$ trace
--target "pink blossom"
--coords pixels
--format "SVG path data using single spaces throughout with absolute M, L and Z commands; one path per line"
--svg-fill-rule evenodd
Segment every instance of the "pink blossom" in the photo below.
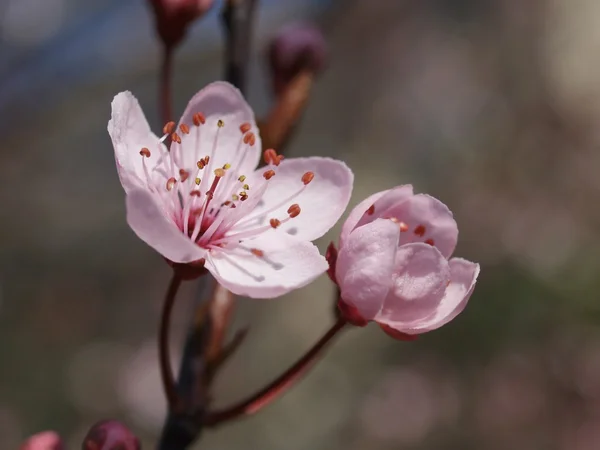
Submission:
M 456 246 L 458 235 L 457 225 L 449 209 L 437 199 L 423 194 L 414 195 L 411 185 L 405 185 L 372 195 L 354 208 L 343 226 L 335 269 L 335 278 L 341 290 L 340 310 L 353 324 L 364 325 L 369 321 L 376 321 L 388 334 L 398 338 L 407 338 L 438 328 L 453 319 L 464 309 L 473 290 L 479 271 L 479 265 L 460 258 L 450 258 Z
M 53 431 L 44 431 L 36 434 L 30 437 L 21 445 L 20 450 L 63 450 L 64 448 L 63 443 L 59 435 Z
M 166 125 L 161 139 L 152 133 L 137 100 L 129 91 L 118 94 L 113 101 L 108 130 L 113 142 L 119 177 L 126 193 L 127 219 L 130 226 L 141 239 L 172 262 L 206 267 L 222 285 L 236 294 L 265 298 L 275 297 L 307 284 L 328 269 L 327 263 L 311 241 L 323 235 L 335 224 L 347 206 L 352 188 L 353 174 L 343 162 L 320 157 L 285 159 L 270 148 L 263 153 L 267 167 L 256 169 L 261 155 L 261 143 L 253 112 L 237 89 L 225 82 L 216 82 L 203 89 L 191 99 L 177 127 L 172 122 Z M 171 139 L 170 151 L 164 144 Z

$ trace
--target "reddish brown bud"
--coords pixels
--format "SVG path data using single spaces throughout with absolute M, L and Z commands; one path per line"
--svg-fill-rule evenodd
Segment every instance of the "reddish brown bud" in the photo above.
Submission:
M 195 20 L 207 12 L 213 4 L 213 0 L 149 0 L 155 14 L 157 30 L 161 39 L 166 45 L 173 46 L 180 42 L 184 36 L 188 26 Z
M 82 446 L 82 450 L 112 450 L 116 449 L 123 450 L 140 450 L 141 448 L 139 440 L 128 428 L 119 422 L 112 420 L 102 421 L 94 425 L 89 431 L 84 439 Z

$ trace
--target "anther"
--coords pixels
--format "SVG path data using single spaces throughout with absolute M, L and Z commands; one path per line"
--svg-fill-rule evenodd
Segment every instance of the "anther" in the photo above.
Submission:
M 277 155 L 276 161 L 274 163 L 275 166 L 279 166 L 281 162 L 284 158 L 284 155 Z
M 194 179 L 196 185 L 200 185 L 201 181 L 201 178 L 197 177 L 196 179 L 195 177 L 195 181 Z
M 243 182 L 246 180 L 246 176 L 245 175 L 241 175 L 240 177 L 239 175 L 238 181 Z
M 181 181 L 184 182 L 188 179 L 190 173 L 183 169 L 179 169 L 179 173 Z
M 168 179 L 166 183 L 166 189 L 169 191 L 171 191 L 175 185 L 177 181 L 174 177 L 172 177 Z
M 227 163 L 223 165 L 223 169 L 226 170 L 230 169 L 231 168 L 231 164 Z
M 210 155 L 209 157 L 208 155 L 204 157 L 204 161 L 205 165 L 208 165 L 210 159 Z
M 250 190 L 250 188 L 248 184 L 244 184 L 243 187 L 244 190 Z
M 264 162 L 267 164 L 275 164 L 278 158 L 278 156 L 275 150 L 273 149 L 266 149 L 263 154 Z
M 276 219 L 277 218 L 272 218 L 271 220 L 270 218 L 270 223 L 271 227 L 275 229 L 275 228 L 279 227 L 281 223 L 280 220 Z
M 294 218 L 298 216 L 300 214 L 301 210 L 300 206 L 297 204 L 293 204 L 288 208 L 287 213 L 289 214 L 290 218 Z
M 252 248 L 251 250 L 250 248 L 250 252 L 254 255 L 258 257 L 262 257 L 264 256 L 264 252 L 261 250 L 256 248 Z
M 179 135 L 175 132 L 171 134 L 171 139 L 175 142 L 179 144 L 181 143 L 181 139 Z
M 368 215 L 373 215 L 375 211 L 375 206 L 374 204 L 370 206 L 367 211 L 366 211 Z
M 224 123 L 223 120 L 219 119 L 217 122 L 217 126 L 220 128 L 224 127 Z
M 224 176 L 225 174 L 225 170 L 221 168 L 218 168 L 214 170 L 214 175 L 218 178 L 220 178 Z
M 423 225 L 419 225 L 415 228 L 414 233 L 414 234 L 420 237 L 421 237 L 425 234 L 426 230 L 425 226 Z
M 246 122 L 240 125 L 240 130 L 242 134 L 244 134 L 251 130 L 252 127 L 250 123 Z
M 199 190 L 193 189 L 195 190 L 190 191 L 190 196 L 200 197 L 201 196 L 201 192 Z
M 267 180 L 269 180 L 275 175 L 275 171 L 273 170 L 268 170 L 263 173 L 263 177 Z
M 193 116 L 193 122 L 195 126 L 200 126 L 200 124 L 204 124 L 206 120 L 205 119 L 204 115 L 201 113 L 195 113 Z
M 254 133 L 248 133 L 250 134 L 249 143 L 250 146 L 254 146 L 256 141 L 256 139 Z
M 232 196 L 232 200 L 234 201 L 238 201 L 239 200 L 239 196 L 237 194 L 233 194 Z
M 405 232 L 408 231 L 409 228 L 407 224 L 403 222 L 401 222 L 400 221 L 399 226 L 401 232 Z
M 249 144 L 250 140 L 250 137 L 251 133 L 248 133 L 244 135 L 243 139 L 243 143 L 245 144 Z
M 151 155 L 151 153 L 149 149 L 145 147 L 141 149 L 139 153 L 143 156 L 147 158 L 149 158 Z
M 245 191 L 241 191 L 239 194 L 241 202 L 242 201 L 243 201 L 247 200 L 248 196 L 248 195 Z
M 314 173 L 312 172 L 305 172 L 301 179 L 305 186 L 306 185 L 307 185 L 312 181 L 314 177 Z
M 166 123 L 163 128 L 163 134 L 172 134 L 174 131 L 176 126 L 175 122 L 171 121 L 167 123 Z
M 223 202 L 222 205 L 223 206 L 229 206 L 232 202 L 230 200 L 226 200 L 228 201 Z
M 179 126 L 181 132 L 185 134 L 189 134 L 190 131 L 189 126 L 183 123 Z
M 436 245 L 435 244 L 434 240 L 430 238 L 430 239 L 425 240 L 425 243 L 430 245 L 432 246 Z
M 198 169 L 202 170 L 205 166 L 205 164 L 204 159 L 200 159 L 202 160 L 197 161 L 197 165 Z

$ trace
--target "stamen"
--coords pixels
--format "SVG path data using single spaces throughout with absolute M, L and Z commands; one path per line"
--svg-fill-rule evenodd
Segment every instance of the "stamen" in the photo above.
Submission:
M 278 158 L 278 156 L 275 150 L 273 149 L 266 149 L 263 154 L 264 162 L 269 165 L 274 165 Z
M 238 181 L 243 182 L 246 180 L 246 176 L 244 175 L 242 175 L 238 177 Z
M 242 134 L 244 134 L 251 130 L 252 127 L 250 123 L 246 122 L 240 125 L 240 130 Z
M 234 201 L 238 201 L 239 200 L 239 196 L 237 194 L 233 194 L 232 196 L 232 200 Z
M 304 184 L 304 185 L 308 185 L 314 178 L 314 173 L 312 172 L 306 172 L 302 177 L 301 179 Z
M 284 155 L 277 155 L 277 159 L 274 163 L 275 166 L 279 166 L 281 162 L 284 158 Z
M 183 169 L 180 169 L 179 172 L 181 182 L 185 182 L 189 177 L 189 172 Z
M 275 171 L 270 169 L 271 170 L 268 170 L 263 173 L 263 177 L 267 180 L 269 180 L 275 175 Z
M 244 190 L 250 190 L 250 186 L 248 184 L 244 184 L 243 187 Z
M 151 155 L 151 153 L 149 149 L 145 147 L 141 149 L 139 153 L 143 156 L 147 158 L 149 158 Z
M 246 192 L 245 191 L 241 191 L 239 195 L 240 196 L 240 200 L 243 201 L 247 200 L 248 196 Z
M 194 125 L 198 127 L 199 126 L 202 124 L 204 124 L 206 120 L 203 114 L 198 112 L 193 115 L 193 121 Z
M 275 218 L 271 218 L 269 222 L 271 227 L 275 229 L 281 225 L 281 221 Z
M 243 143 L 245 144 L 249 144 L 251 137 L 254 134 L 250 132 L 246 134 L 245 134 L 243 138 Z
M 172 177 L 168 179 L 166 183 L 166 189 L 169 191 L 171 191 L 175 185 L 177 181 L 174 177 Z
M 250 133 L 249 144 L 251 147 L 255 145 L 256 139 L 254 133 Z
M 226 170 L 230 169 L 231 168 L 231 164 L 227 163 L 223 165 L 223 169 Z
M 289 214 L 290 218 L 294 218 L 298 216 L 300 214 L 301 210 L 300 206 L 297 204 L 293 204 L 288 208 L 287 213 Z
M 179 144 L 181 144 L 181 139 L 179 135 L 175 132 L 171 134 L 171 139 L 175 142 Z
M 200 185 L 201 182 L 201 178 L 197 177 L 196 177 L 194 181 L 196 185 Z
M 419 225 L 415 228 L 414 233 L 414 234 L 420 237 L 423 237 L 426 231 L 426 227 L 423 225 Z
M 432 246 L 436 245 L 435 244 L 434 240 L 430 238 L 430 239 L 425 240 L 425 243 L 430 245 Z
M 205 166 L 205 164 L 204 159 L 200 159 L 202 160 L 197 161 L 197 166 L 199 170 L 202 170 Z
M 175 122 L 171 121 L 170 121 L 166 123 L 163 128 L 163 134 L 168 135 L 172 134 L 174 131 L 176 126 Z
M 179 126 L 181 132 L 185 134 L 189 134 L 190 131 L 189 126 L 183 123 Z
M 220 128 L 224 127 L 224 121 L 220 119 L 217 122 L 217 126 Z
M 262 257 L 264 256 L 264 252 L 262 250 L 255 248 L 251 248 L 250 251 L 252 254 L 258 257 Z

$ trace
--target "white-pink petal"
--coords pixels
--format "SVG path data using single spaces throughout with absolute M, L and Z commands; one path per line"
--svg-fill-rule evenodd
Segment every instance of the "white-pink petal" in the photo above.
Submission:
M 345 244 L 340 250 L 336 264 L 336 278 L 341 291 L 341 299 L 346 303 L 355 307 L 363 318 L 371 321 L 381 309 L 392 283 L 392 278 L 395 267 L 395 259 L 400 233 L 398 225 L 389 220 L 379 219 L 354 230 L 345 240 Z
M 414 324 L 432 315 L 438 308 L 450 279 L 450 271 L 447 260 L 443 256 L 435 247 L 420 243 L 413 243 L 400 246 L 396 254 L 393 279 L 393 283 L 384 302 L 383 307 L 375 320 L 393 326 L 401 331 L 395 324 Z
M 253 111 L 247 103 L 239 90 L 229 83 L 220 81 L 211 83 L 194 95 L 187 105 L 179 123 L 184 123 L 190 127 L 190 134 L 182 136 L 183 144 L 180 149 L 176 149 L 175 155 L 178 165 L 188 170 L 195 169 L 197 161 L 204 156 L 211 156 L 212 161 L 210 167 L 217 168 L 229 163 L 236 175 L 243 174 L 247 175 L 255 169 L 259 161 L 261 150 L 261 142 Z M 240 126 L 245 123 L 250 124 L 250 132 L 254 133 L 255 144 L 251 146 L 243 143 L 243 134 L 240 130 Z M 194 117 L 195 113 L 202 113 L 206 122 L 198 127 L 194 125 Z M 216 152 L 212 152 L 216 142 Z M 220 120 L 222 127 L 217 126 Z
M 268 187 L 263 195 L 261 204 L 250 214 L 258 219 L 254 223 L 261 225 L 267 223 L 271 218 L 284 219 L 288 216 L 287 211 L 292 204 L 298 204 L 302 212 L 296 217 L 281 225 L 278 230 L 302 239 L 312 241 L 324 235 L 337 222 L 347 206 L 351 195 L 353 183 L 353 173 L 343 162 L 329 158 L 315 157 L 308 158 L 296 158 L 283 160 L 279 166 L 273 168 L 276 173 L 268 182 Z M 312 172 L 315 176 L 306 187 L 302 181 L 302 175 L 307 172 Z M 258 169 L 255 177 L 261 176 L 268 168 Z
M 229 251 L 225 249 L 213 252 L 207 257 L 205 266 L 217 280 L 223 286 L 235 294 L 256 298 L 272 298 L 277 297 L 308 284 L 327 270 L 328 266 L 327 262 L 312 243 L 301 240 L 282 232 L 278 235 L 269 234 L 260 235 L 256 238 L 244 241 L 240 245 Z M 251 251 L 255 249 L 263 253 L 261 257 Z
M 144 173 L 140 151 L 144 147 L 150 149 L 151 157 L 146 160 L 149 169 L 153 168 L 160 156 L 159 145 L 162 151 L 166 151 L 165 145 L 159 144 L 159 139 L 151 130 L 137 99 L 128 90 L 115 95 L 111 105 L 112 109 L 111 118 L 108 124 L 108 131 L 112 140 L 119 177 L 122 185 L 126 192 L 138 188 L 146 186 L 146 178 Z
M 206 251 L 192 242 L 175 224 L 172 218 L 168 217 L 155 200 L 154 196 L 148 191 L 140 189 L 136 189 L 129 192 L 126 197 L 127 221 L 137 236 L 170 261 L 178 263 L 187 263 L 199 260 L 205 257 Z
M 445 204 L 431 196 L 424 194 L 419 194 L 410 197 L 405 200 L 390 207 L 382 213 L 384 217 L 395 217 L 407 226 L 408 230 L 401 235 L 401 244 L 417 242 L 426 242 L 436 246 L 445 258 L 450 258 L 456 246 L 458 237 L 458 227 L 452 214 Z

